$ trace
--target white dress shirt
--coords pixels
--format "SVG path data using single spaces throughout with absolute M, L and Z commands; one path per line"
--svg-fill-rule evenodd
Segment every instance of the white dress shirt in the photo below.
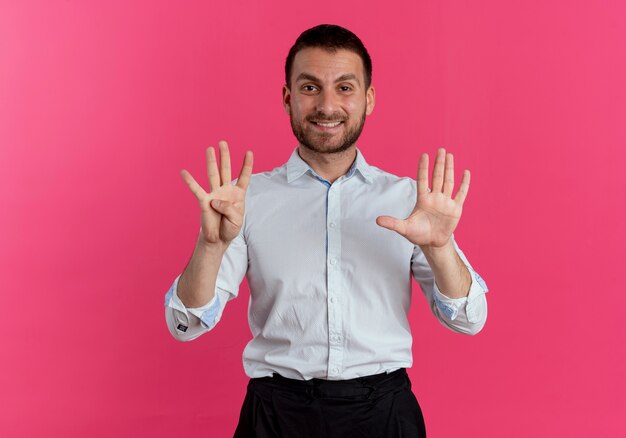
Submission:
M 243 277 L 247 275 L 250 292 L 248 319 L 253 338 L 244 349 L 243 363 L 246 374 L 253 379 L 278 373 L 285 377 L 304 380 L 315 378 L 341 380 L 387 372 L 412 365 L 412 338 L 407 317 L 411 302 L 411 274 L 419 283 L 433 313 L 443 325 L 457 332 L 475 335 L 483 326 L 487 318 L 486 285 L 454 242 L 455 248 L 471 274 L 472 282 L 467 298 L 449 299 L 437 289 L 432 272 L 421 249 L 398 234 L 376 225 L 376 217 L 384 214 L 405 219 L 415 206 L 416 184 L 412 179 L 393 175 L 367 164 L 360 152 L 348 173 L 331 184 L 316 174 L 300 157 L 296 149 L 286 164 L 271 171 L 252 175 L 246 195 L 246 211 L 241 231 L 225 252 L 217 278 L 215 296 L 208 304 L 198 308 L 186 308 L 176 294 L 179 276 L 165 296 L 166 318 L 170 332 L 177 340 L 191 340 L 212 329 L 218 322 L 228 301 L 236 297 Z

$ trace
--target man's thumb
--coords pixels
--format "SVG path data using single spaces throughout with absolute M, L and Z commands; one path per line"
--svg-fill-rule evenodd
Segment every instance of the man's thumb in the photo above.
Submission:
M 234 204 L 230 202 L 222 200 L 213 199 L 211 202 L 211 207 L 220 214 L 224 216 L 229 220 L 234 223 L 238 222 L 237 218 L 238 214 Z
M 376 218 L 376 223 L 380 226 L 384 228 L 400 233 L 399 225 L 398 227 L 400 221 L 398 219 L 388 216 L 380 216 Z
M 217 199 L 214 199 L 210 201 L 210 203 L 211 207 L 221 213 L 224 209 L 226 207 L 225 202 Z

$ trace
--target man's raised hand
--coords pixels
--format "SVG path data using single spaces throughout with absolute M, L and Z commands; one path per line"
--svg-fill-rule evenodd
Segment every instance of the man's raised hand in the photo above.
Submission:
M 419 161 L 417 180 L 417 199 L 415 207 L 409 217 L 403 220 L 387 216 L 381 216 L 376 219 L 377 224 L 383 227 L 397 232 L 416 245 L 434 248 L 442 247 L 449 243 L 450 239 L 460 220 L 463 205 L 469 189 L 470 171 L 465 169 L 457 195 L 452 199 L 454 183 L 454 168 L 453 155 L 440 148 L 437 152 L 432 179 L 432 188 L 428 189 L 428 164 L 429 158 L 427 154 L 422 154 Z
M 208 193 L 201 187 L 187 170 L 181 170 L 181 176 L 199 202 L 201 213 L 201 237 L 208 245 L 221 244 L 228 245 L 238 234 L 242 226 L 245 208 L 245 195 L 252 171 L 253 155 L 251 151 L 246 152 L 243 164 L 236 185 L 231 183 L 231 166 L 228 146 L 226 141 L 219 141 L 220 165 L 218 170 L 215 148 L 209 147 L 206 152 L 207 168 L 210 192 Z

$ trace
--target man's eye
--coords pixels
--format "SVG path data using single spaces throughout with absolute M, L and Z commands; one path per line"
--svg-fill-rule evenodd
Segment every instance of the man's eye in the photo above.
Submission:
M 346 92 L 352 91 L 352 87 L 348 86 L 341 86 L 340 89 L 341 91 Z
M 312 85 L 305 85 L 303 88 L 304 92 L 305 91 L 311 92 L 316 90 L 318 88 Z

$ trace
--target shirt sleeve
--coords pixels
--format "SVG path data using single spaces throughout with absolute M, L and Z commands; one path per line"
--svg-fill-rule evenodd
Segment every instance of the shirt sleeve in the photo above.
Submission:
M 243 233 L 244 227 L 242 226 L 240 233 L 229 245 L 223 257 L 217 276 L 215 292 L 213 299 L 203 306 L 195 308 L 186 308 L 176 293 L 180 275 L 176 278 L 165 296 L 165 316 L 169 332 L 179 341 L 190 341 L 213 329 L 220 320 L 227 302 L 237 297 L 241 281 L 245 275 L 248 267 L 247 248 Z
M 487 285 L 477 272 L 473 269 L 465 256 L 456 243 L 453 236 L 452 241 L 458 254 L 470 273 L 471 279 L 471 286 L 467 297 L 453 299 L 444 295 L 437 287 L 432 270 L 429 265 L 424 254 L 418 246 L 415 247 L 411 263 L 411 268 L 413 276 L 420 285 L 429 303 L 432 312 L 442 324 L 455 332 L 472 335 L 477 334 L 484 326 L 487 316 L 487 303 L 485 294 L 488 290 Z

